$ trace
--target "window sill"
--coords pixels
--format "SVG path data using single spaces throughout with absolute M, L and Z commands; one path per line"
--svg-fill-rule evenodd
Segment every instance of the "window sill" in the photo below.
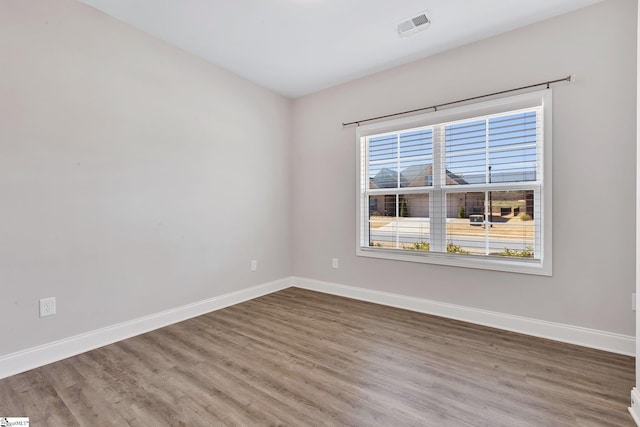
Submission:
M 469 268 L 525 274 L 548 276 L 552 276 L 551 263 L 538 260 L 522 260 L 511 258 L 500 259 L 492 256 L 466 255 L 454 255 L 434 252 L 408 253 L 402 250 L 371 248 L 357 248 L 356 255 L 366 257 L 411 262 L 432 264 L 457 267 Z

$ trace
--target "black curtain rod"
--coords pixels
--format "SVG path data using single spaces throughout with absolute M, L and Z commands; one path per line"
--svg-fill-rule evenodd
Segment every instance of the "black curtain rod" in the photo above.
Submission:
M 354 125 L 358 126 L 362 123 L 408 114 L 432 109 L 437 112 L 438 108 L 455 104 L 479 99 L 516 91 L 542 86 L 546 86 L 548 90 L 551 84 L 562 82 L 572 82 L 572 76 L 570 75 L 563 78 L 529 85 L 497 92 L 476 96 L 468 98 L 445 103 L 396 113 L 370 118 L 345 123 L 341 123 L 343 127 Z

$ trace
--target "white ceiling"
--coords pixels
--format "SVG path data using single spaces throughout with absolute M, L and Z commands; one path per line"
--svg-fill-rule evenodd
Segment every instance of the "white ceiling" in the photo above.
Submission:
M 382 70 L 386 69 L 593 4 L 602 0 L 161 0 L 79 0 L 141 30 L 283 95 L 294 98 Z M 398 37 L 396 23 L 428 9 L 432 22 L 428 29 L 407 37 Z

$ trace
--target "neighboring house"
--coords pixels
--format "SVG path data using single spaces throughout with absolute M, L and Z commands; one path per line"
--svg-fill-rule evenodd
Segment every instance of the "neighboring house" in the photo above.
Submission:
M 400 188 L 430 186 L 433 182 L 433 169 L 431 164 L 427 165 L 416 165 L 410 166 L 401 171 L 398 177 L 396 169 L 382 168 L 369 182 L 371 189 L 384 188 L 398 188 L 398 179 L 400 184 Z M 466 193 L 452 194 L 448 197 L 446 209 L 448 218 L 458 217 L 460 207 L 464 207 L 466 214 L 475 213 L 484 213 L 484 194 L 477 193 Z M 429 217 L 429 206 L 428 199 L 423 195 L 401 195 L 398 204 L 400 211 L 399 215 L 409 217 Z M 396 197 L 394 194 L 370 196 L 369 210 L 371 216 L 396 216 Z M 468 183 L 462 178 L 447 170 L 445 179 L 447 185 L 463 185 Z

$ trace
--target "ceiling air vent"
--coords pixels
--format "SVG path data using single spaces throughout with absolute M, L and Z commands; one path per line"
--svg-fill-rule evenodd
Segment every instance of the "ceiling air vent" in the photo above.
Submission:
M 423 11 L 417 15 L 403 20 L 397 24 L 397 29 L 399 36 L 404 37 L 410 35 L 427 28 L 431 22 L 431 21 L 428 15 L 428 11 Z

